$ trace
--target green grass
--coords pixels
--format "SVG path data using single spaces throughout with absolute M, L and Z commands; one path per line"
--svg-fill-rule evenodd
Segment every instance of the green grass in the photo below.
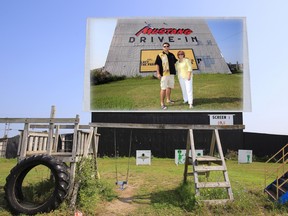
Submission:
M 121 191 L 115 184 L 116 180 L 115 166 L 117 162 L 118 180 L 125 180 L 126 177 L 128 158 L 121 158 L 117 159 L 109 158 L 99 158 L 98 162 L 99 172 L 101 177 L 103 193 L 107 190 L 111 196 L 111 187 L 119 196 L 123 196 L 127 195 L 131 202 L 128 206 L 137 206 L 126 214 L 122 211 L 116 209 L 117 215 L 181 215 L 185 216 L 190 215 L 271 215 L 288 215 L 288 205 L 280 205 L 269 200 L 267 195 L 263 193 L 264 187 L 264 169 L 265 163 L 261 162 L 254 162 L 250 164 L 239 164 L 234 160 L 228 160 L 227 163 L 228 172 L 231 183 L 234 196 L 234 201 L 230 203 L 223 205 L 208 206 L 201 203 L 195 196 L 193 177 L 188 177 L 188 183 L 183 185 L 183 177 L 184 165 L 175 165 L 174 159 L 160 158 L 153 158 L 151 166 L 136 166 L 135 158 L 130 158 L 130 166 L 128 184 L 125 190 Z M 0 159 L 1 166 L 0 177 L 0 215 L 10 215 L 6 208 L 3 198 L 4 192 L 3 187 L 5 183 L 5 179 L 8 174 L 10 169 L 15 165 L 15 160 L 6 160 Z M 96 204 L 88 197 L 83 197 L 87 202 L 88 206 L 95 208 L 95 215 L 99 215 L 108 214 L 107 206 L 118 208 L 113 204 L 115 200 L 101 198 L 100 202 L 98 197 Z M 219 190 L 214 191 L 210 190 L 204 192 L 203 196 L 210 198 L 220 198 L 226 194 Z M 58 215 L 67 215 L 71 214 L 70 209 L 64 205 L 56 211 Z M 217 180 L 223 176 L 211 173 L 209 178 Z M 94 187 L 87 188 L 83 191 L 85 194 L 92 192 Z M 89 212 L 85 207 L 80 205 L 82 212 Z M 46 215 L 54 215 L 55 213 L 45 214 Z M 121 205 L 125 205 L 124 201 Z
M 152 77 L 136 77 L 101 85 L 91 86 L 91 110 L 144 110 L 151 111 L 160 109 L 160 81 Z M 242 86 L 242 81 L 243 79 L 242 74 L 233 74 L 229 75 L 225 74 L 195 74 L 193 80 L 194 110 L 242 110 L 243 103 Z M 183 104 L 181 89 L 177 77 L 175 77 L 175 87 L 172 91 L 171 98 L 177 102 L 173 106 L 169 106 L 169 110 L 189 110 L 187 105 Z
M 0 158 L 0 167 L 1 165 L 0 172 L 0 215 L 10 215 L 10 213 L 6 210 L 7 208 L 6 203 L 4 200 L 4 186 L 6 182 L 6 178 L 9 174 L 11 169 L 15 166 L 17 162 L 16 159 L 8 159 Z

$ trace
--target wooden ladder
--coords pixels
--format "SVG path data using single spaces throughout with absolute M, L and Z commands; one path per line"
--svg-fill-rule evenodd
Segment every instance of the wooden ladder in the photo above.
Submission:
M 196 153 L 193 133 L 193 129 L 189 129 L 188 132 L 186 150 L 186 156 L 184 172 L 184 182 L 188 181 L 187 180 L 187 176 L 194 175 L 195 191 L 196 196 L 201 197 L 200 191 L 203 191 L 208 188 L 225 188 L 227 193 L 227 198 L 215 199 L 206 199 L 200 200 L 206 203 L 213 204 L 222 204 L 234 200 L 231 185 L 229 180 L 228 173 L 223 153 L 219 135 L 218 129 L 213 129 L 213 130 L 209 155 L 197 156 Z M 215 182 L 209 182 L 208 180 L 210 172 L 223 172 L 223 180 Z M 206 181 L 204 182 L 199 180 L 199 175 L 204 175 L 202 174 L 206 174 Z M 188 166 L 192 164 L 193 172 L 188 172 Z M 215 156 L 215 144 L 217 144 L 217 151 L 219 155 Z M 191 157 L 188 156 L 191 149 Z

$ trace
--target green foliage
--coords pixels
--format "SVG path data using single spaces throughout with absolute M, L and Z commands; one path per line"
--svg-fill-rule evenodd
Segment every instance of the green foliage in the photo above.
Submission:
M 43 181 L 35 183 L 36 184 L 30 184 L 22 188 L 23 192 L 24 195 L 28 202 L 34 203 L 38 205 L 45 202 L 53 193 L 54 189 L 55 183 L 54 179 L 50 178 L 52 179 L 47 179 Z
M 80 181 L 80 188 L 78 194 L 76 206 L 77 206 L 77 209 L 81 209 L 85 214 L 89 214 L 93 215 L 97 208 L 97 204 L 102 200 L 110 201 L 116 197 L 116 195 L 111 184 L 108 183 L 104 180 L 97 179 L 97 173 L 95 173 L 94 165 L 94 161 L 91 159 L 85 159 L 83 158 L 78 167 L 77 176 L 77 180 Z
M 231 150 L 227 149 L 227 154 L 226 152 L 225 158 L 231 160 L 238 160 L 238 152 L 236 151 Z
M 121 80 L 125 79 L 127 77 L 123 76 L 114 76 L 110 74 L 110 73 L 106 71 L 101 68 L 100 69 L 96 69 L 92 70 L 91 69 L 90 76 L 91 85 L 97 85 L 104 84 L 110 82 Z
M 195 196 L 194 187 L 194 185 L 190 182 L 186 182 L 188 183 L 182 183 L 176 190 L 180 197 L 180 202 L 179 202 L 182 208 L 189 212 L 193 211 L 194 210 L 197 203 Z

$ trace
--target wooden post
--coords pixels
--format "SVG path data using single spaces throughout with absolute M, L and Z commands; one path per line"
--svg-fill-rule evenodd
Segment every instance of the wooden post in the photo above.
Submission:
M 210 151 L 210 156 L 214 156 L 215 146 L 216 139 L 215 136 L 215 132 L 213 129 L 212 134 L 211 140 Z
M 23 142 L 19 143 L 20 152 L 19 150 L 20 154 L 20 158 L 19 159 L 21 160 L 25 158 L 26 156 L 28 141 L 28 137 L 30 125 L 30 123 L 25 123 L 24 127 L 24 131 L 22 133 L 23 135 L 21 139 L 21 140 Z
M 222 161 L 222 166 L 224 167 L 224 171 L 223 174 L 225 182 L 229 182 L 230 185 L 230 182 L 228 174 L 226 165 L 221 143 L 219 134 L 218 129 L 215 129 L 216 142 L 218 149 L 220 157 Z M 229 194 L 229 199 L 232 200 L 234 199 L 233 194 L 231 187 L 231 186 L 227 188 L 228 196 Z
M 74 186 L 75 180 L 76 167 L 77 157 L 77 153 L 78 137 L 79 121 L 77 121 L 74 126 L 73 142 L 72 151 L 72 160 L 70 164 L 70 187 L 68 192 L 68 196 L 71 196 L 73 192 L 73 188 L 75 190 Z M 79 115 L 76 115 L 76 119 L 79 119 Z
M 52 154 L 53 142 L 54 126 L 54 125 L 53 121 L 50 121 L 49 125 L 48 140 L 47 150 L 47 154 L 50 155 Z M 55 113 L 56 111 L 55 106 L 52 106 L 51 108 L 50 119 L 53 119 L 55 117 Z
M 184 172 L 184 183 L 188 182 L 187 181 L 188 170 L 189 160 L 189 152 L 191 148 L 191 142 L 189 133 L 189 129 L 187 133 L 186 149 L 185 163 Z

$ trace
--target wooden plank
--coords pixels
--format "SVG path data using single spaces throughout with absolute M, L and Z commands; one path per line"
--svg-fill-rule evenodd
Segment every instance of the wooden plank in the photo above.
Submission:
M 28 138 L 28 142 L 27 151 L 32 151 L 33 147 L 33 142 L 34 136 L 29 136 Z
M 20 156 L 20 160 L 25 158 L 26 157 L 26 153 L 28 142 L 29 127 L 30 125 L 29 123 L 25 123 L 24 126 L 24 130 L 22 134 L 23 134 L 22 139 L 21 138 L 22 143 L 19 143 L 19 147 L 17 148 L 21 148 L 20 149 L 19 153 L 20 152 L 19 158 Z
M 190 134 L 189 136 L 190 131 L 189 130 L 187 134 L 186 149 L 185 163 L 184 166 L 184 182 L 187 182 L 188 170 L 188 165 L 191 164 L 192 166 L 192 158 L 190 162 L 189 157 L 189 153 L 186 152 L 189 152 L 191 147 L 190 140 Z
M 48 131 L 46 132 L 41 132 L 29 131 L 29 136 L 35 136 L 44 137 L 48 137 Z
M 215 151 L 215 145 L 216 141 L 215 132 L 213 129 L 212 134 L 210 148 L 210 154 L 209 152 L 210 156 L 213 156 Z
M 221 166 L 204 166 L 200 165 L 202 166 L 195 166 L 195 170 L 196 172 L 211 171 L 224 171 L 225 169 L 225 167 Z
M 207 172 L 197 172 L 198 177 L 200 175 L 206 175 Z M 189 172 L 188 171 L 187 176 L 193 176 L 194 174 L 194 172 Z
M 0 118 L 0 123 L 79 123 L 80 121 L 80 119 L 78 118 Z
M 85 157 L 89 156 L 88 155 L 92 140 L 94 132 L 93 127 L 91 127 L 87 138 L 84 144 L 84 148 L 83 155 Z
M 30 128 L 35 129 L 46 129 L 44 128 L 48 129 L 49 127 L 49 125 L 47 124 L 32 124 L 31 123 Z M 60 130 L 61 129 L 74 129 L 74 124 L 63 124 L 59 125 L 55 125 L 55 127 L 58 126 Z M 90 128 L 90 126 L 88 125 L 79 125 L 79 129 L 84 130 L 89 130 Z
M 47 148 L 47 154 L 50 155 L 51 155 L 53 147 L 53 143 L 54 131 L 54 124 L 52 123 L 50 123 L 49 131 L 48 133 Z
M 197 156 L 196 159 L 197 161 L 204 162 L 208 162 L 219 161 L 223 161 L 219 158 L 207 155 L 202 155 L 204 156 Z
M 182 129 L 180 130 L 187 129 L 192 129 L 207 130 L 222 129 L 226 129 L 230 130 L 235 129 L 243 129 L 246 127 L 243 125 L 202 125 L 182 124 L 142 124 L 122 123 L 90 123 L 89 125 L 93 127 L 97 127 L 114 128 L 127 128 L 132 129 L 130 128 L 141 129 L 174 129 L 172 130 L 178 129 Z
M 219 132 L 216 128 L 215 130 L 216 142 L 219 154 L 222 161 L 222 165 L 224 168 L 224 173 L 223 171 L 224 178 L 226 182 L 230 182 L 227 169 L 224 156 L 222 148 L 222 145 L 220 139 Z M 232 201 L 234 199 L 232 189 L 230 186 L 227 190 L 228 192 L 229 197 Z
M 22 146 L 23 134 L 24 134 L 23 131 L 24 130 L 20 131 L 19 144 L 18 143 L 17 153 L 17 157 L 21 156 L 20 155 L 21 147 Z
M 199 182 L 197 185 L 198 188 L 228 188 L 230 187 L 230 183 L 226 182 Z
M 214 164 L 222 165 L 222 160 L 219 158 L 206 155 L 202 156 L 197 156 L 196 161 L 198 165 L 203 164 L 211 165 L 211 163 L 216 163 Z
M 207 204 L 213 205 L 226 204 L 227 202 L 231 202 L 233 200 L 227 199 L 220 199 L 216 200 L 199 200 Z
M 43 140 L 43 150 L 46 150 L 47 152 L 47 147 L 48 137 L 44 137 Z
M 41 136 L 39 139 L 39 150 L 46 150 L 44 149 L 43 148 L 43 142 L 44 138 Z
M 195 167 L 197 165 L 196 162 L 196 156 L 195 145 L 194 138 L 193 129 L 189 129 L 189 133 L 191 149 L 192 163 L 194 174 L 195 191 L 195 195 L 198 196 L 200 195 L 200 191 L 199 190 L 196 186 L 196 185 L 199 181 L 198 176 L 198 172 L 196 172 Z M 185 153 L 189 155 L 189 150 L 188 152 Z
M 33 150 L 31 151 L 27 150 L 26 153 L 27 156 L 30 155 L 28 156 L 32 155 L 41 154 L 45 154 L 48 152 L 45 150 L 39 150 L 35 151 Z
M 39 150 L 39 137 L 37 136 L 33 138 L 35 139 L 34 140 L 33 151 L 35 151 Z

